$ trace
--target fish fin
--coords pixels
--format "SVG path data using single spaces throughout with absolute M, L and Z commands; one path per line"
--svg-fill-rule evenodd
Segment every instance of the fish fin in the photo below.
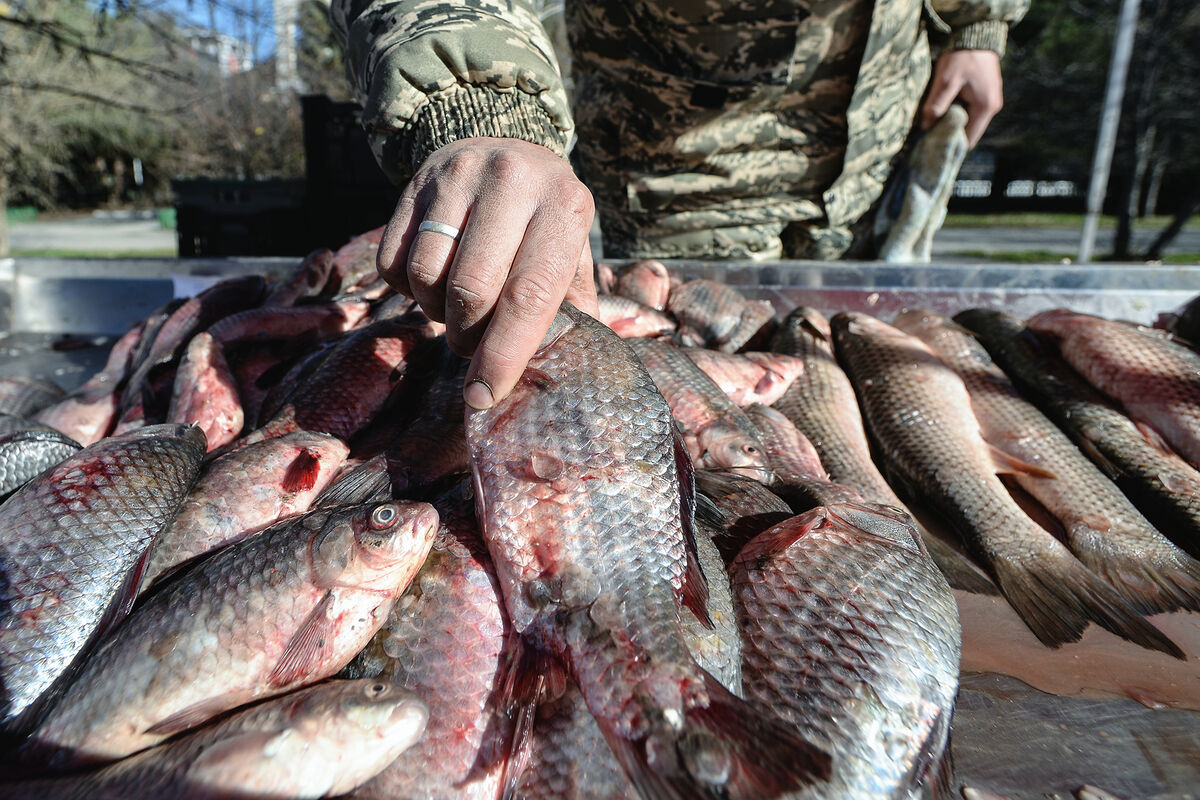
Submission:
M 1030 477 L 1046 479 L 1056 479 L 1057 475 L 1043 468 L 1029 463 L 1007 453 L 994 446 L 989 444 L 990 453 L 995 471 L 999 474 L 1025 475 Z
M 928 787 L 931 800 L 950 800 L 953 795 L 953 786 L 954 768 L 951 750 L 950 723 L 952 715 L 952 710 L 943 709 L 938 711 L 920 748 L 914 755 L 912 764 L 901 784 L 911 789 L 924 785 Z
M 709 597 L 707 581 L 700 567 L 694 527 L 696 498 L 694 466 L 678 429 L 672 427 L 673 445 L 681 499 L 681 520 L 684 539 L 686 564 L 682 582 L 680 602 L 691 611 L 704 626 L 711 630 L 716 627 L 708 611 L 708 601 Z
M 328 641 L 332 639 L 332 624 L 327 614 L 332 602 L 332 591 L 327 591 L 325 595 L 297 630 L 289 641 L 267 681 L 269 687 L 278 688 L 294 683 L 311 675 L 321 661 L 322 655 Z
M 1048 534 L 1040 547 L 1026 547 L 1019 553 L 1014 551 L 998 553 L 989 562 L 1000 590 L 1038 639 L 1051 648 L 1079 640 L 1089 621 L 1093 621 L 1115 634 L 1146 648 L 1160 651 L 1182 660 L 1186 659 L 1185 654 L 1172 640 L 1138 614 L 1111 586 L 1072 556 Z
M 98 624 L 94 636 L 98 640 L 103 638 L 119 623 L 126 618 L 137 600 L 150 559 L 152 542 L 143 551 L 114 596 L 113 602 L 105 612 Z
M 319 457 L 307 448 L 303 448 L 287 468 L 281 483 L 282 490 L 286 492 L 299 492 L 312 490 L 320 474 L 321 464 Z
M 169 737 L 177 733 L 196 727 L 242 703 L 232 701 L 228 694 L 218 697 L 212 697 L 187 707 L 163 719 L 146 729 L 144 734 Z M 253 698 L 242 698 L 243 703 Z
M 243 762 L 248 758 L 256 758 L 270 747 L 271 741 L 290 734 L 287 730 L 256 731 L 252 730 L 232 734 L 206 748 L 187 766 L 186 773 L 190 780 L 196 781 L 197 785 L 218 787 L 222 785 L 222 774 L 228 767 L 230 762 Z
M 764 714 L 733 695 L 708 673 L 701 670 L 709 698 L 708 707 L 687 709 L 682 730 L 651 733 L 662 738 L 663 749 L 655 749 L 656 764 L 648 763 L 647 740 L 629 740 L 597 720 L 614 754 L 642 797 L 648 800 L 746 800 L 778 797 L 802 786 L 828 780 L 832 763 L 829 754 L 801 738 L 784 723 Z M 728 760 L 728 773 L 713 781 L 696 772 L 703 769 L 703 755 L 699 747 L 719 748 Z
M 1144 614 L 1153 614 L 1181 609 L 1200 611 L 1200 562 L 1165 541 L 1152 553 L 1132 554 L 1105 552 L 1099 555 L 1083 552 L 1079 557 L 1084 564 L 1103 578 L 1138 611 Z
M 1122 470 L 1105 455 L 1092 440 L 1084 438 L 1076 439 L 1076 443 L 1080 450 L 1111 480 L 1116 480 L 1124 474 Z
M 978 594 L 992 596 L 998 595 L 999 591 L 989 577 L 966 556 L 960 553 L 934 534 L 922 531 L 922 540 L 931 559 L 945 577 L 951 588 Z
M 559 661 L 552 656 L 524 642 L 518 634 L 510 634 L 502 657 L 503 669 L 499 693 L 499 707 L 513 722 L 513 729 L 500 783 L 502 800 L 510 800 L 517 797 L 520 780 L 530 763 L 533 728 L 538 704 L 558 686 L 565 686 L 567 678 L 565 670 Z
M 1171 447 L 1163 436 L 1152 426 L 1147 423 L 1140 421 L 1135 421 L 1135 426 L 1149 444 L 1156 449 L 1165 454 L 1176 456 L 1178 455 Z

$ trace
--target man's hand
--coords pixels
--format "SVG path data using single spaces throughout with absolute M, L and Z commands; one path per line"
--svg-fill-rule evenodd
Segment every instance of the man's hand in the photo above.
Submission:
M 926 131 L 945 114 L 956 98 L 962 98 L 968 113 L 968 121 L 965 130 L 970 148 L 977 144 L 994 116 L 1003 107 L 1003 88 L 999 55 L 992 50 L 952 50 L 944 53 L 937 61 L 927 97 L 921 108 L 921 128 Z
M 378 253 L 378 271 L 391 286 L 415 299 L 430 318 L 445 322 L 447 341 L 454 352 L 473 358 L 463 396 L 471 407 L 487 408 L 510 393 L 541 342 L 564 298 L 593 317 L 598 312 L 589 239 L 594 207 L 590 192 L 578 181 L 567 162 L 546 147 L 515 139 L 474 138 L 456 141 L 434 152 L 423 164 L 405 190 L 384 233 Z M 462 230 L 458 241 L 441 232 L 417 230 L 424 220 L 442 223 Z

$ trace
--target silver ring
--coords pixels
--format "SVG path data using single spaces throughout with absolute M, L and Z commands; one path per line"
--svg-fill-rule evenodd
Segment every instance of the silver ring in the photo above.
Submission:
M 454 226 L 445 223 L 428 220 L 424 220 L 419 224 L 418 232 L 435 232 L 449 237 L 456 242 L 461 237 L 461 230 Z

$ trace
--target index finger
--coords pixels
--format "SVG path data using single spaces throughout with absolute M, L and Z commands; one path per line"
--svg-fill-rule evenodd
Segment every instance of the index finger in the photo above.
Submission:
M 472 408 L 487 408 L 508 395 L 516 385 L 529 362 L 540 346 L 560 307 L 576 279 L 581 252 L 587 233 L 571 235 L 555 225 L 547 226 L 544 213 L 533 218 L 474 355 L 466 377 L 464 399 Z

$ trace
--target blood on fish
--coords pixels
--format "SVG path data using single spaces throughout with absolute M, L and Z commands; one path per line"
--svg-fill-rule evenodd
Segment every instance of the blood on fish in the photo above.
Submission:
M 284 491 L 293 492 L 308 491 L 314 487 L 320 473 L 320 458 L 306 447 L 296 457 L 288 468 L 281 482 L 281 487 Z

